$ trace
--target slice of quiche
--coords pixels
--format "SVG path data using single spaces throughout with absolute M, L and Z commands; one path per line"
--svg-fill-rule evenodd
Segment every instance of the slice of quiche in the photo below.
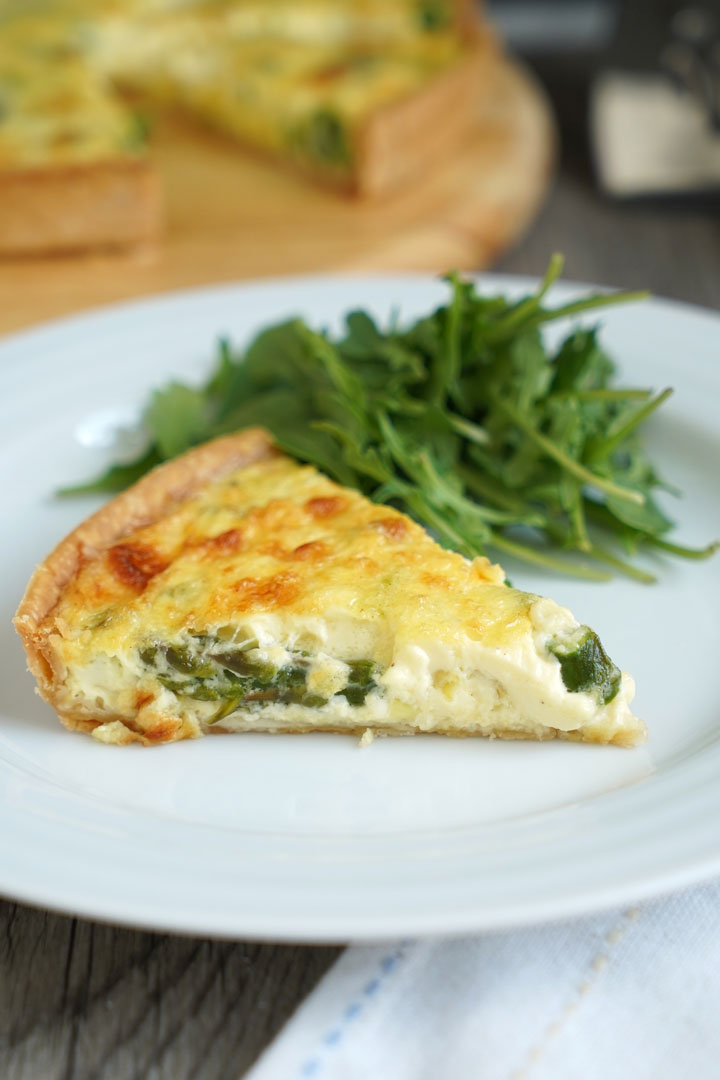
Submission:
M 645 738 L 645 726 L 629 709 L 634 683 L 609 660 L 595 633 L 554 602 L 507 586 L 501 569 L 481 557 L 472 562 L 439 546 L 419 525 L 391 507 L 378 505 L 276 452 L 265 432 L 255 429 L 208 443 L 153 471 L 70 534 L 35 572 L 15 619 L 42 696 L 55 708 L 64 724 L 108 743 L 163 743 L 213 732 L 337 732 L 403 734 L 424 732 L 540 739 L 558 737 L 629 746 Z
M 477 126 L 478 102 L 495 69 L 496 49 L 489 33 L 476 23 L 461 30 L 456 26 L 395 41 L 338 37 L 266 36 L 229 27 L 215 13 L 192 10 L 156 16 L 130 26 L 130 35 L 117 40 L 106 61 L 117 82 L 150 102 L 181 109 L 209 126 L 275 158 L 286 161 L 322 183 L 364 196 L 383 193 L 414 177 L 458 145 Z

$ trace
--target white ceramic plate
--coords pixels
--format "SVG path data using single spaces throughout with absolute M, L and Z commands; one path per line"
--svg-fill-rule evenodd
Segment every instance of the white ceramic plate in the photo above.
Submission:
M 650 744 L 635 750 L 558 743 L 524 744 L 424 737 L 380 740 L 362 750 L 352 738 L 332 735 L 219 737 L 153 749 L 108 747 L 63 730 L 50 710 L 35 696 L 10 619 L 34 564 L 98 502 L 54 500 L 55 486 L 94 474 L 104 462 L 101 444 L 114 424 L 131 418 L 151 387 L 173 375 L 198 378 L 209 366 L 214 338 L 227 333 L 239 344 L 265 323 L 295 313 L 332 325 L 347 308 L 365 306 L 383 318 L 396 306 L 408 318 L 428 309 L 446 295 L 442 284 L 420 277 L 298 279 L 200 290 L 101 311 L 7 339 L 0 347 L 0 469 L 3 479 L 0 578 L 0 891 L 7 896 L 65 911 L 141 926 L 214 935 L 319 941 L 366 940 L 396 935 L 459 933 L 577 914 L 659 893 L 720 872 L 720 556 L 709 562 L 657 561 L 661 584 L 646 587 L 620 578 L 609 584 L 584 584 L 506 563 L 516 585 L 551 594 L 600 631 L 610 653 L 637 677 L 637 710 L 650 724 Z M 676 386 L 676 395 L 651 425 L 650 443 L 667 477 L 686 493 L 672 510 L 681 521 L 677 539 L 699 545 L 720 534 L 720 317 L 698 310 L 653 300 L 604 313 L 604 340 L 620 363 L 622 380 L 646 387 Z M 484 289 L 523 292 L 531 283 L 488 276 Z M 564 286 L 553 293 L 559 301 L 575 290 Z

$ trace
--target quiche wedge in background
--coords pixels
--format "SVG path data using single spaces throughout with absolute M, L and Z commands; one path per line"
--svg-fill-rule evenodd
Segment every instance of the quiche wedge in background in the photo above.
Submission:
M 554 602 L 507 586 L 501 569 L 482 557 L 471 561 L 438 545 L 421 527 L 395 509 L 377 504 L 277 452 L 264 430 L 253 429 L 204 444 L 159 467 L 77 527 L 35 571 L 15 620 L 40 692 L 66 725 L 108 743 L 163 743 L 213 732 L 344 732 L 382 734 L 439 733 L 458 736 L 546 739 L 557 737 L 630 746 L 645 739 L 645 726 L 629 709 L 634 683 L 610 661 L 595 633 Z
M 241 4 L 194 6 L 172 13 L 153 14 L 125 23 L 124 33 L 107 34 L 102 62 L 119 87 L 130 90 L 140 100 L 163 109 L 177 109 L 245 145 L 290 166 L 322 184 L 362 196 L 381 195 L 423 175 L 424 170 L 459 147 L 479 122 L 479 103 L 494 80 L 499 52 L 490 30 L 475 17 L 422 28 L 420 21 L 413 32 L 391 34 L 371 6 L 351 5 L 344 19 L 333 18 L 328 4 L 295 4 L 295 19 L 272 20 L 284 7 L 276 2 L 266 6 L 267 17 L 253 29 L 252 8 Z M 386 14 L 410 16 L 410 4 L 388 3 Z
M 359 195 L 379 195 L 418 179 L 435 162 L 454 152 L 477 126 L 479 104 L 493 83 L 499 51 L 492 33 L 470 0 L 244 0 L 32 0 L 0 0 L 0 256 L 143 246 L 159 235 L 162 216 L 162 188 L 152 157 L 146 113 L 178 112 L 329 187 Z

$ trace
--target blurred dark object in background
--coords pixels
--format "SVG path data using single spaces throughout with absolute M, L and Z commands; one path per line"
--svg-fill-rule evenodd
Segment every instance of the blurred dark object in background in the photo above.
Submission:
M 525 57 L 544 83 L 555 108 L 562 136 L 563 167 L 578 178 L 598 184 L 604 194 L 624 198 L 649 197 L 674 202 L 690 199 L 716 209 L 720 202 L 720 6 L 716 0 L 691 5 L 663 0 L 491 0 L 489 11 L 510 49 Z

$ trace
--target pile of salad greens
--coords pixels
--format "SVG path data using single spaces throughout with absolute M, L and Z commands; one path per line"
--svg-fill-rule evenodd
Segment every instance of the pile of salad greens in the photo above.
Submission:
M 632 560 L 647 549 L 692 558 L 708 557 L 718 544 L 692 550 L 665 538 L 672 525 L 652 496 L 656 489 L 673 490 L 659 476 L 643 447 L 639 428 L 672 392 L 620 387 L 613 384 L 614 365 L 599 343 L 597 326 L 574 326 L 557 348 L 546 345 L 540 332 L 546 323 L 636 298 L 644 294 L 594 294 L 554 308 L 545 305 L 546 294 L 562 270 L 562 259 L 556 255 L 535 294 L 519 299 L 480 295 L 473 282 L 448 274 L 449 301 L 405 328 L 396 319 L 384 330 L 364 310 L 347 314 L 344 333 L 336 338 L 295 319 L 264 329 L 241 355 L 222 340 L 216 365 L 206 384 L 197 388 L 174 382 L 153 394 L 143 416 L 150 447 L 137 461 L 112 467 L 95 482 L 63 490 L 63 494 L 117 492 L 155 465 L 213 437 L 257 424 L 269 430 L 283 450 L 380 503 L 392 503 L 426 526 L 440 542 L 471 557 L 481 553 L 509 553 L 528 562 L 590 579 L 606 579 L 614 568 L 644 582 L 655 578 Z

